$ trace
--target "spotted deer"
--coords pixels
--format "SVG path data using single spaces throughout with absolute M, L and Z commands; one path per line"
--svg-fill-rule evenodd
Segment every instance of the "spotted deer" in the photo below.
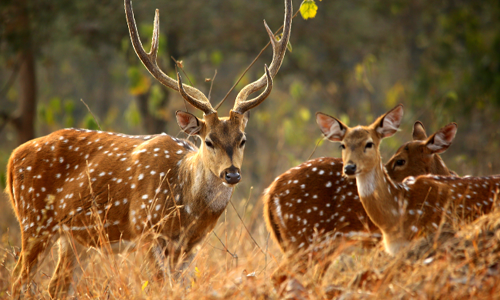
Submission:
M 293 255 L 307 248 L 313 243 L 315 234 L 319 233 L 321 238 L 334 238 L 338 236 L 351 237 L 372 234 L 379 235 L 379 230 L 368 217 L 359 199 L 355 180 L 346 179 L 343 174 L 343 166 L 342 159 L 338 158 L 322 157 L 305 162 L 287 171 L 276 178 L 263 195 L 264 209 L 264 217 L 268 229 L 282 251 Z M 402 182 L 406 177 L 427 174 L 432 174 L 448 176 L 454 173 L 447 168 L 439 155 L 434 150 L 434 137 L 437 133 L 427 137 L 423 124 L 418 120 L 413 127 L 413 140 L 403 144 L 386 164 L 385 169 L 393 181 Z M 439 131 L 456 128 L 456 124 L 450 123 Z
M 381 231 L 386 252 L 392 255 L 398 254 L 413 238 L 427 235 L 437 231 L 441 224 L 451 220 L 472 220 L 491 210 L 497 196 L 500 183 L 500 176 L 478 177 L 462 177 L 431 175 L 423 175 L 416 177 L 408 177 L 401 183 L 394 182 L 382 164 L 379 150 L 379 146 L 382 139 L 392 136 L 399 128 L 403 114 L 403 106 L 399 105 L 380 117 L 369 126 L 358 126 L 351 128 L 335 118 L 321 113 L 317 113 L 317 122 L 322 132 L 330 141 L 341 142 L 343 167 L 343 174 L 348 178 L 355 178 L 360 199 L 365 210 L 370 219 Z M 456 133 L 456 126 L 450 125 L 443 128 L 431 137 L 433 143 L 427 148 L 435 153 L 441 153 L 448 148 Z
M 7 191 L 21 227 L 22 237 L 22 255 L 15 268 L 14 275 L 17 279 L 13 286 L 14 292 L 25 291 L 46 249 L 50 248 L 54 241 L 59 240 L 59 260 L 49 285 L 49 293 L 54 297 L 64 296 L 68 292 L 79 252 L 89 247 L 104 246 L 97 231 L 102 228 L 114 251 L 136 247 L 139 239 L 150 246 L 149 256 L 160 276 L 178 275 L 181 269 L 175 269 L 184 260 L 184 266 L 194 255 L 193 249 L 214 227 L 219 217 L 226 207 L 236 184 L 242 179 L 240 174 L 246 140 L 244 131 L 248 120 L 248 111 L 262 103 L 271 92 L 274 78 L 282 63 L 290 36 L 292 17 L 292 0 L 285 0 L 284 27 L 281 39 L 277 41 L 269 27 L 264 23 L 273 48 L 273 60 L 263 76 L 243 88 L 236 97 L 235 104 L 228 117 L 219 117 L 207 98 L 201 91 L 183 83 L 177 73 L 177 80 L 167 76 L 158 66 L 156 61 L 159 35 L 159 13 L 156 9 L 151 52 L 145 52 L 139 37 L 130 0 L 125 0 L 125 12 L 132 44 L 138 56 L 148 70 L 159 82 L 180 93 L 187 102 L 204 113 L 202 120 L 187 112 L 176 111 L 176 120 L 182 131 L 201 140 L 199 149 L 190 141 L 163 134 L 137 136 L 79 129 L 64 129 L 28 142 L 14 150 L 8 162 Z M 265 87 L 264 91 L 255 98 L 247 100 L 250 95 Z

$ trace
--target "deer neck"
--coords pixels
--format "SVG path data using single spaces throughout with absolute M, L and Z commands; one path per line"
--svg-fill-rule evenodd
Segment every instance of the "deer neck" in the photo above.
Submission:
M 399 226 L 400 209 L 402 205 L 403 192 L 401 188 L 392 182 L 381 162 L 368 173 L 366 173 L 357 175 L 356 178 L 359 196 L 364 207 L 371 220 L 384 232 L 392 231 Z
M 433 156 L 433 162 L 432 164 L 433 168 L 427 173 L 432 174 L 452 175 L 449 169 L 446 166 L 444 162 L 439 155 L 435 154 Z
M 190 183 L 184 187 L 184 195 L 188 195 L 185 200 L 195 212 L 198 211 L 199 215 L 206 212 L 216 214 L 220 214 L 226 207 L 231 197 L 233 191 L 233 187 L 224 185 L 221 179 L 214 174 L 209 168 L 205 167 L 200 151 L 187 154 L 180 164 L 180 174 Z

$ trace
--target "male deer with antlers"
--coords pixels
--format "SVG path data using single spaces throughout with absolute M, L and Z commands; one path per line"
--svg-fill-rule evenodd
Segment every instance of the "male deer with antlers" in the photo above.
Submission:
M 366 236 L 369 232 L 379 234 L 378 229 L 369 219 L 359 199 L 355 180 L 344 179 L 342 159 L 324 157 L 307 161 L 287 171 L 276 178 L 263 195 L 264 209 L 264 217 L 268 229 L 282 251 L 293 255 L 309 247 L 314 240 L 315 233 L 320 233 L 320 238 L 327 238 L 322 243 L 328 243 L 329 239 L 339 236 L 352 237 L 359 235 Z M 427 138 L 423 124 L 417 120 L 413 127 L 413 140 L 402 145 L 384 167 L 394 182 L 402 182 L 405 177 L 431 174 L 448 176 L 454 174 L 445 165 L 436 150 L 434 137 L 444 131 L 456 130 L 456 124 L 452 122 Z M 447 142 L 451 143 L 455 132 Z
M 114 250 L 123 242 L 133 248 L 138 238 L 149 232 L 150 256 L 162 277 L 186 255 L 188 260 L 193 256 L 192 249 L 212 230 L 231 197 L 234 187 L 241 179 L 240 172 L 246 140 L 244 130 L 248 120 L 248 111 L 262 103 L 271 92 L 273 80 L 282 63 L 291 32 L 292 0 L 285 0 L 285 14 L 282 38 L 277 42 L 270 28 L 265 24 L 273 49 L 273 58 L 269 68 L 265 67 L 265 75 L 244 87 L 237 96 L 235 104 L 228 117 L 220 118 L 205 95 L 196 88 L 183 84 L 178 74 L 177 81 L 167 76 L 156 64 L 159 32 L 159 13 L 156 9 L 151 52 L 145 53 L 138 34 L 130 0 L 125 0 L 125 10 L 132 43 L 138 56 L 151 74 L 164 85 L 179 92 L 186 101 L 205 114 L 201 120 L 188 112 L 176 111 L 178 125 L 185 133 L 199 137 L 202 141 L 199 149 L 191 142 L 166 135 L 132 136 L 107 132 L 73 129 L 61 130 L 26 143 L 14 150 L 8 162 L 7 189 L 22 230 L 22 255 L 15 268 L 14 275 L 17 279 L 13 286 L 15 293 L 26 287 L 44 251 L 58 238 L 60 247 L 58 264 L 49 285 L 49 293 L 55 297 L 66 294 L 78 255 L 73 246 L 80 248 L 103 246 L 97 235 L 99 227 L 104 230 Z M 247 100 L 248 96 L 266 86 L 265 91 L 253 99 Z M 171 263 L 165 263 L 168 256 Z
M 500 184 L 500 176 L 480 177 L 458 177 L 427 175 L 406 178 L 401 184 L 395 183 L 382 165 L 379 150 L 379 146 L 382 139 L 393 135 L 399 128 L 403 114 L 403 106 L 399 105 L 379 118 L 369 126 L 359 126 L 351 128 L 337 119 L 322 113 L 317 113 L 317 122 L 324 135 L 330 140 L 341 142 L 343 167 L 343 174 L 349 178 L 356 178 L 357 187 L 361 202 L 371 220 L 382 232 L 385 249 L 389 254 L 395 255 L 415 237 L 424 236 L 437 230 L 441 223 L 457 215 L 462 220 L 470 220 L 490 211 L 496 198 Z M 436 153 L 440 153 L 448 149 L 457 129 L 453 126 L 443 128 L 433 136 L 433 142 L 430 149 Z

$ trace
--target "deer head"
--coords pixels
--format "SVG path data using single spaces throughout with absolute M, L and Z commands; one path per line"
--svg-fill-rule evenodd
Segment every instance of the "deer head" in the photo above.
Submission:
M 393 156 L 386 164 L 386 169 L 390 177 L 397 182 L 402 182 L 405 177 L 425 174 L 455 175 L 448 170 L 448 169 L 438 154 L 443 152 L 450 146 L 456 135 L 457 127 L 457 123 L 451 123 L 445 126 L 428 138 L 423 125 L 420 121 L 414 123 L 413 132 L 413 141 L 408 142 L 401 146 Z
M 379 148 L 380 143 L 383 138 L 391 136 L 398 130 L 403 116 L 403 105 L 399 105 L 379 118 L 369 126 L 358 126 L 350 128 L 339 120 L 335 118 L 322 113 L 317 113 L 317 122 L 322 132 L 329 140 L 341 142 L 342 154 L 342 159 L 344 163 L 343 173 L 348 177 L 362 176 L 368 173 L 381 163 Z
M 265 74 L 260 78 L 244 87 L 237 95 L 234 106 L 227 117 L 220 118 L 208 99 L 202 92 L 191 86 L 183 84 L 179 74 L 176 80 L 165 74 L 157 65 L 157 56 L 159 36 L 159 11 L 156 9 L 151 49 L 149 53 L 144 50 L 138 32 L 130 0 L 125 0 L 125 6 L 126 16 L 131 39 L 135 52 L 148 70 L 158 81 L 167 87 L 179 92 L 186 101 L 203 112 L 203 119 L 198 118 L 192 114 L 182 111 L 176 111 L 176 118 L 181 130 L 190 135 L 198 136 L 201 141 L 200 153 L 205 169 L 209 170 L 216 176 L 220 178 L 225 185 L 233 185 L 238 183 L 241 178 L 240 172 L 246 138 L 244 132 L 245 127 L 248 121 L 248 111 L 262 103 L 269 95 L 273 86 L 273 79 L 280 67 L 287 49 L 287 44 L 290 38 L 292 15 L 291 0 L 285 1 L 285 18 L 282 38 L 277 42 L 272 32 L 264 21 L 265 28 L 269 36 L 273 51 L 273 58 L 269 68 L 265 65 Z M 255 98 L 247 100 L 248 96 L 266 86 L 265 90 Z

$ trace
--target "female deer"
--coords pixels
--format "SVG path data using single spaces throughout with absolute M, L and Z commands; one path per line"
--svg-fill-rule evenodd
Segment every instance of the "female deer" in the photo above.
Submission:
M 497 195 L 500 182 L 500 176 L 462 178 L 458 177 L 427 175 L 407 178 L 400 184 L 394 182 L 390 177 L 381 162 L 379 146 L 382 139 L 393 135 L 399 128 L 403 114 L 403 106 L 399 105 L 380 117 L 369 126 L 359 126 L 351 128 L 337 119 L 321 113 L 317 113 L 317 122 L 322 132 L 329 140 L 341 142 L 342 158 L 344 165 L 343 173 L 349 178 L 356 178 L 357 187 L 361 202 L 371 220 L 381 230 L 386 251 L 390 254 L 395 255 L 413 239 L 418 236 L 423 236 L 436 231 L 443 218 L 451 218 L 456 215 L 465 220 L 477 218 L 481 214 L 489 212 Z M 431 150 L 440 153 L 447 149 L 455 135 L 456 128 L 452 126 L 443 128 L 434 135 Z
M 291 169 L 277 177 L 273 183 L 267 188 L 263 195 L 264 209 L 264 216 L 268 230 L 283 252 L 297 253 L 308 248 L 313 241 L 315 233 L 320 233 L 319 239 L 340 236 L 351 237 L 355 235 L 366 235 L 372 232 L 378 235 L 378 229 L 370 220 L 360 202 L 355 181 L 344 178 L 343 174 L 343 164 L 341 159 L 325 157 L 311 160 Z M 385 166 L 390 177 L 396 182 L 401 182 L 408 176 L 416 176 L 426 174 L 432 174 L 448 176 L 452 174 L 434 149 L 434 137 L 437 133 L 428 138 L 421 122 L 416 121 L 413 128 L 413 140 L 402 145 Z M 456 129 L 456 124 L 452 123 L 440 130 Z

